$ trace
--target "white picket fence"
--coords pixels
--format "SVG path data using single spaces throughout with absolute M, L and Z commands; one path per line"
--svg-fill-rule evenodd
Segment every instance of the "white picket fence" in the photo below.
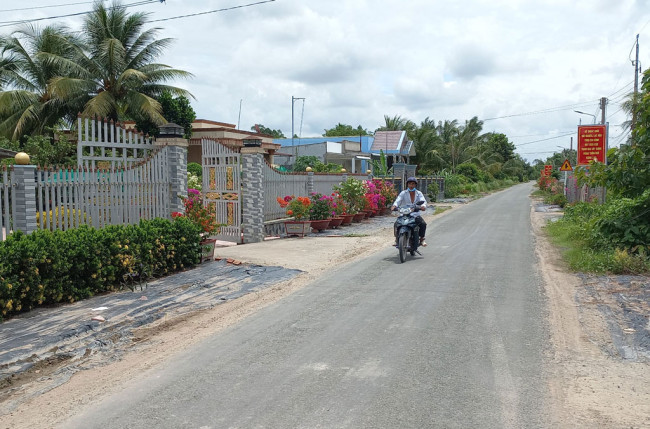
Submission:
M 95 169 L 83 167 L 64 169 L 36 169 L 36 198 L 38 229 L 63 230 L 77 227 L 84 224 L 99 228 L 109 225 L 132 224 L 138 223 L 141 219 L 170 218 L 169 195 L 169 184 L 167 176 L 168 148 L 164 147 L 155 152 L 149 159 L 129 168 Z
M 137 224 L 141 219 L 171 218 L 172 206 L 178 205 L 178 201 L 172 201 L 182 190 L 177 189 L 185 180 L 185 171 L 178 166 L 185 162 L 175 146 L 157 146 L 140 134 L 107 121 L 78 118 L 78 167 L 65 167 L 43 168 L 32 165 L 11 167 L 3 167 L 0 173 L 0 240 L 4 240 L 16 228 L 28 233 L 36 229 L 65 230 L 85 225 L 100 228 L 110 225 Z M 172 178 L 172 171 L 184 177 Z

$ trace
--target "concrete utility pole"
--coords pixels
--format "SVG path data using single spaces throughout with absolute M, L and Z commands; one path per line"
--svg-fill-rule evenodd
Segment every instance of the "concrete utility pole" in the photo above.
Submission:
M 305 100 L 305 98 L 300 98 L 292 96 L 292 132 L 291 130 L 292 138 L 292 153 L 294 157 L 293 162 L 295 164 L 297 156 L 297 153 L 294 147 L 294 134 L 295 136 L 294 129 L 294 104 L 296 100 Z
M 634 89 L 633 97 L 632 114 L 632 120 L 630 126 L 630 130 L 633 131 L 635 127 L 637 114 L 637 106 L 638 86 L 639 64 L 639 34 L 637 34 L 636 39 L 636 56 L 635 60 L 633 64 L 635 68 Z M 631 143 L 634 147 L 635 142 L 633 136 Z
M 634 90 L 634 91 L 635 96 L 638 92 L 638 86 L 639 64 L 639 34 L 637 34 L 636 39 L 636 58 L 634 62 L 635 69 Z
M 601 118 L 601 124 L 605 124 L 605 120 L 607 99 L 606 97 L 602 97 L 600 100 Z

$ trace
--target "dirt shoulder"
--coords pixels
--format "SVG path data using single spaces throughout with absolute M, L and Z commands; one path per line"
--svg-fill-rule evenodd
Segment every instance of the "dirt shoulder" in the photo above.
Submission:
M 632 281 L 614 276 L 587 277 L 569 273 L 557 249 L 550 242 L 543 228 L 551 218 L 562 214 L 536 212 L 534 208 L 530 211 L 533 230 L 536 237 L 536 249 L 549 307 L 548 311 L 553 354 L 551 360 L 552 376 L 550 382 L 558 413 L 564 417 L 565 427 L 576 428 L 635 428 L 650 427 L 650 361 L 643 353 L 643 347 L 638 347 L 638 353 L 624 353 L 623 342 L 616 339 L 616 332 L 620 331 L 628 335 L 636 335 L 635 329 L 628 327 L 619 315 L 625 311 L 616 298 L 617 291 L 607 287 L 619 280 L 626 280 L 632 290 L 640 288 Z M 646 301 L 645 306 L 637 309 L 645 318 L 646 326 L 640 328 L 649 331 L 648 320 L 649 310 Z M 645 281 L 646 287 L 650 287 L 649 278 L 638 278 L 639 282 Z

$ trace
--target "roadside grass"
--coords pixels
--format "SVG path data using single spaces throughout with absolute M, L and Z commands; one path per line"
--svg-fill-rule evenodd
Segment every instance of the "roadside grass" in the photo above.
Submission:
M 449 206 L 436 206 L 433 215 L 437 215 L 451 209 L 453 207 Z
M 646 253 L 632 253 L 626 250 L 616 249 L 596 249 L 589 247 L 587 242 L 580 237 L 584 230 L 583 225 L 561 219 L 549 224 L 545 228 L 549 235 L 553 244 L 561 250 L 563 258 L 572 271 L 600 274 L 650 274 L 650 259 Z

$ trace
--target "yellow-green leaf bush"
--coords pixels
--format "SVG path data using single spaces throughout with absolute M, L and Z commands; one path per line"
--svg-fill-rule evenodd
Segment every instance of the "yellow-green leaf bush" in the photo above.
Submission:
M 186 218 L 180 218 L 173 221 L 164 219 L 144 220 L 137 225 L 114 226 L 98 229 L 85 226 L 65 231 L 39 230 L 27 235 L 19 231 L 8 236 L 6 241 L 0 243 L 0 319 L 42 305 L 76 301 L 103 292 L 117 290 L 127 278 L 139 277 L 144 278 L 159 277 L 192 267 L 200 262 L 200 228 Z

